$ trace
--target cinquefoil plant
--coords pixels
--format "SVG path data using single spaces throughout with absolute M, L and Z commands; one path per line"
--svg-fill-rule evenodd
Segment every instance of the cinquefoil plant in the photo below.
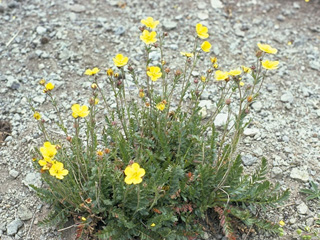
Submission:
M 145 71 L 138 73 L 130 64 L 129 58 L 119 53 L 113 59 L 116 68 L 110 68 L 102 75 L 99 68 L 87 69 L 84 73 L 92 79 L 92 95 L 89 99 L 90 106 L 75 104 L 71 107 L 70 116 L 74 122 L 74 129 L 68 129 L 64 126 L 54 92 L 54 84 L 40 81 L 58 114 L 57 123 L 64 137 L 54 139 L 46 130 L 47 123 L 41 120 L 41 115 L 33 107 L 34 115 L 44 136 L 44 145 L 35 151 L 35 168 L 42 172 L 42 177 L 47 184 L 44 188 L 34 188 L 42 199 L 51 205 L 53 211 L 43 222 L 49 224 L 64 224 L 70 217 L 74 218 L 78 239 L 194 239 L 203 233 L 203 223 L 209 209 L 217 213 L 225 235 L 230 239 L 237 239 L 231 221 L 237 219 L 250 226 L 255 226 L 276 233 L 282 232 L 280 226 L 253 215 L 254 208 L 264 209 L 282 202 L 288 197 L 288 190 L 282 192 L 278 184 L 274 185 L 266 180 L 267 161 L 263 158 L 260 166 L 253 175 L 244 175 L 240 157 L 237 153 L 237 146 L 244 129 L 249 122 L 245 120 L 249 112 L 249 105 L 257 98 L 262 85 L 269 71 L 278 67 L 278 61 L 265 60 L 265 55 L 274 54 L 278 51 L 266 44 L 258 44 L 257 63 L 250 68 L 244 66 L 228 71 L 223 71 L 218 65 L 217 58 L 210 57 L 211 67 L 207 69 L 199 69 L 201 57 L 209 61 L 210 43 L 202 40 L 209 37 L 207 26 L 196 24 L 194 46 L 189 52 L 181 52 L 180 58 L 184 62 L 180 69 L 170 69 L 165 60 L 164 51 L 164 41 L 168 34 L 154 31 L 159 23 L 149 17 L 141 21 L 141 37 L 145 50 Z M 216 85 L 220 94 L 210 115 L 200 103 L 200 97 L 209 85 Z M 216 129 L 214 122 L 220 112 L 226 112 L 227 118 L 224 126 L 221 130 Z M 153 51 L 159 51 L 162 59 L 158 64 L 152 63 L 149 54 Z M 103 124 L 97 124 L 97 117 L 102 117 L 102 110 L 106 111 Z M 195 70 L 206 73 L 195 79 L 191 73 Z M 135 84 L 136 90 L 129 89 L 129 80 Z M 108 99 L 107 95 L 114 96 L 115 104 Z M 106 81 L 108 88 L 102 88 L 101 81 Z

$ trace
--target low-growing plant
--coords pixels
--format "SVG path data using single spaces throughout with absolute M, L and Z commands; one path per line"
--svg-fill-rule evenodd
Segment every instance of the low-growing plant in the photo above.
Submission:
M 315 221 L 313 226 L 305 226 L 304 228 L 300 228 L 296 230 L 297 234 L 301 237 L 302 240 L 316 239 L 320 239 L 320 231 L 319 233 L 320 225 L 320 217 L 319 213 L 316 219 L 315 217 Z M 311 181 L 310 184 L 310 189 L 304 188 L 306 189 L 301 189 L 300 192 L 305 194 L 307 195 L 306 200 L 308 201 L 313 199 L 317 201 L 318 207 L 320 207 L 320 189 L 315 182 Z
M 215 213 L 224 233 L 228 239 L 236 239 L 234 224 L 238 221 L 275 233 L 283 232 L 278 224 L 264 219 L 256 214 L 257 209 L 266 209 L 282 202 L 289 196 L 289 190 L 281 191 L 279 184 L 273 184 L 266 180 L 267 168 L 267 160 L 262 158 L 261 164 L 253 174 L 245 174 L 237 147 L 244 129 L 250 122 L 247 118 L 250 104 L 256 100 L 262 85 L 270 70 L 278 68 L 278 61 L 264 60 L 268 54 L 274 54 L 278 51 L 266 44 L 258 44 L 257 59 L 255 64 L 250 67 L 243 66 L 229 71 L 222 71 L 215 57 L 210 58 L 210 67 L 203 69 L 209 59 L 210 43 L 202 40 L 209 37 L 207 27 L 197 23 L 194 45 L 190 52 L 181 52 L 180 59 L 184 63 L 176 69 L 171 69 L 164 54 L 164 44 L 168 34 L 155 32 L 158 22 L 149 17 L 141 21 L 142 25 L 140 39 L 144 42 L 145 54 L 145 64 L 141 73 L 130 63 L 129 58 L 119 53 L 113 59 L 116 68 L 110 68 L 102 76 L 99 68 L 87 69 L 84 73 L 92 79 L 92 94 L 89 98 L 89 106 L 76 104 L 72 105 L 70 115 L 74 122 L 73 129 L 68 129 L 63 120 L 57 98 L 54 94 L 54 85 L 41 80 L 45 93 L 53 105 L 58 115 L 56 123 L 61 130 L 62 137 L 53 137 L 47 123 L 41 119 L 41 115 L 33 106 L 34 115 L 44 136 L 44 145 L 34 152 L 34 165 L 41 173 L 46 185 L 42 188 L 33 187 L 42 200 L 50 204 L 52 211 L 42 223 L 63 225 L 69 218 L 73 218 L 77 229 L 77 238 L 94 239 L 193 239 L 201 235 L 206 228 L 204 224 L 209 210 Z M 207 87 L 216 87 L 219 91 L 210 115 L 200 101 L 203 93 Z M 216 129 L 215 122 L 222 112 L 226 113 L 225 125 L 220 129 Z M 159 51 L 161 58 L 157 64 L 149 56 L 152 51 Z M 197 69 L 203 76 L 195 77 L 191 74 Z M 101 87 L 104 80 L 108 87 Z M 130 88 L 133 82 L 135 89 Z M 114 96 L 114 103 L 110 97 Z

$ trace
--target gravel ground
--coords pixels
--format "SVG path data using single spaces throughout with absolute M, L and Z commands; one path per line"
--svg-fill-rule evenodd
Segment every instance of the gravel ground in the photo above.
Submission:
M 270 169 L 270 179 L 279 181 L 284 189 L 289 187 L 293 193 L 285 206 L 271 211 L 267 215 L 273 221 L 285 220 L 285 235 L 282 239 L 295 239 L 295 231 L 299 226 L 314 225 L 314 219 L 319 212 L 316 202 L 305 201 L 305 196 L 299 193 L 299 189 L 309 187 L 310 180 L 320 183 L 320 143 L 320 93 L 319 89 L 320 71 L 320 1 L 312 0 L 308 3 L 302 0 L 210 0 L 147 1 L 143 0 L 117 1 L 107 0 L 53 0 L 49 1 L 31 0 L 20 1 L 0 0 L 0 128 L 4 128 L 1 123 L 8 122 L 12 125 L 12 133 L 2 143 L 0 134 L 0 240 L 19 239 L 73 239 L 69 232 L 60 236 L 56 230 L 40 228 L 38 223 L 48 211 L 48 207 L 39 201 L 33 192 L 28 188 L 28 184 L 42 185 L 39 174 L 33 171 L 29 151 L 32 147 L 40 145 L 42 141 L 26 99 L 31 98 L 35 107 L 44 114 L 44 118 L 49 124 L 55 120 L 55 111 L 45 101 L 45 97 L 38 82 L 42 77 L 56 84 L 54 94 L 59 97 L 63 112 L 70 116 L 70 107 L 72 103 L 87 103 L 89 79 L 83 75 L 85 69 L 97 66 L 103 69 L 112 66 L 112 57 L 121 52 L 129 56 L 133 67 L 141 70 L 143 59 L 143 45 L 139 38 L 140 33 L 138 27 L 142 18 L 152 16 L 161 22 L 161 29 L 168 32 L 166 59 L 172 69 L 178 68 L 179 52 L 189 50 L 193 41 L 194 27 L 199 21 L 208 27 L 210 35 L 209 41 L 214 45 L 210 56 L 217 56 L 220 64 L 225 69 L 251 64 L 255 62 L 254 52 L 257 42 L 269 43 L 280 51 L 273 59 L 280 60 L 281 66 L 267 81 L 257 102 L 252 105 L 251 113 L 252 121 L 240 147 L 244 165 L 250 168 L 256 166 L 263 155 L 268 158 Z M 246 239 L 278 239 L 265 233 L 248 235 Z M 214 88 L 209 88 L 203 99 L 205 106 L 214 96 Z M 219 234 L 206 235 L 206 239 L 222 239 Z M 156 53 L 151 56 L 154 61 L 159 61 L 160 55 Z

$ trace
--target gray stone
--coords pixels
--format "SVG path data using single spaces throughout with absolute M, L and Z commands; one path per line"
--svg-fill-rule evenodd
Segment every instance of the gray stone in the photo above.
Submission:
M 246 128 L 243 133 L 245 136 L 250 136 L 252 137 L 258 134 L 259 134 L 259 129 L 255 128 Z
M 306 215 L 308 211 L 309 210 L 307 205 L 303 202 L 301 204 L 297 206 L 297 211 L 299 214 Z
M 257 162 L 258 158 L 255 157 L 250 154 L 245 155 L 241 156 L 242 161 L 245 166 L 250 166 Z
M 211 6 L 215 9 L 219 8 L 223 8 L 223 5 L 221 1 L 219 0 L 210 0 Z
M 262 104 L 259 100 L 258 102 L 254 102 L 252 105 L 252 107 L 256 112 L 260 112 L 262 108 Z
M 293 4 L 293 8 L 298 9 L 300 9 L 300 6 L 298 2 L 294 2 Z
M 33 215 L 31 211 L 26 207 L 28 206 L 22 205 L 18 208 L 18 209 L 17 213 L 20 219 L 24 221 L 27 220 L 31 219 Z
M 13 90 L 17 90 L 20 86 L 20 84 L 18 80 L 12 76 L 8 76 L 7 79 L 7 81 L 6 86 L 11 89 Z
M 23 222 L 19 219 L 16 219 L 14 220 L 7 225 L 7 230 L 6 228 L 7 234 L 7 235 L 11 236 L 17 233 L 20 227 L 21 228 L 23 226 Z
M 40 35 L 42 35 L 46 33 L 47 29 L 42 26 L 38 26 L 36 29 L 36 32 Z
M 121 26 L 117 27 L 114 31 L 114 34 L 116 35 L 120 35 L 119 36 L 124 34 L 126 30 L 123 26 Z
M 5 12 L 5 8 L 1 3 L 0 5 L 0 13 L 4 13 Z
M 287 92 L 281 96 L 280 100 L 285 103 L 293 103 L 294 99 L 294 97 L 292 93 L 291 92 Z
M 213 104 L 211 100 L 200 100 L 199 105 L 199 107 L 206 107 L 208 109 L 212 109 L 214 104 Z
M 35 185 L 37 187 L 41 187 L 42 184 L 41 177 L 40 173 L 28 173 L 24 180 L 22 181 L 25 185 L 29 187 L 29 185 Z
M 45 96 L 41 95 L 39 95 L 33 98 L 34 102 L 42 104 L 44 101 L 45 103 Z
M 73 4 L 75 5 L 70 5 L 69 8 L 69 10 L 76 13 L 80 13 L 85 12 L 86 8 L 85 6 L 78 4 Z
M 206 107 L 202 107 L 200 111 L 199 111 L 202 117 L 202 119 L 204 119 L 208 117 L 207 111 Z
M 150 51 L 149 58 L 152 59 L 154 61 L 159 61 L 161 57 L 161 53 L 157 51 L 152 51 L 151 53 Z
M 317 61 L 313 60 L 315 61 L 310 61 L 309 66 L 310 64 L 310 68 L 315 70 L 320 71 L 320 61 Z
M 199 1 L 198 0 L 197 5 L 198 9 L 202 9 L 200 10 L 206 9 L 207 6 L 205 2 Z
M 206 20 L 210 17 L 209 16 L 208 12 L 199 12 L 197 15 L 200 20 Z
M 279 167 L 275 167 L 273 168 L 271 173 L 272 177 L 277 178 L 281 177 L 282 173 L 282 169 Z
M 285 16 L 284 16 L 281 14 L 277 16 L 277 20 L 281 22 L 285 21 Z
M 214 121 L 215 127 L 220 128 L 224 126 L 227 122 L 228 118 L 228 114 L 223 113 L 219 113 L 216 117 Z
M 9 172 L 9 175 L 13 177 L 14 179 L 18 177 L 19 173 L 19 172 L 13 169 L 12 168 Z
M 166 20 L 163 22 L 163 26 L 166 31 L 174 30 L 177 26 L 177 22 L 172 21 L 168 20 Z
M 309 175 L 307 171 L 305 170 L 301 170 L 297 168 L 293 168 L 291 171 L 290 176 L 292 179 L 299 180 L 304 182 L 308 182 L 309 178 Z

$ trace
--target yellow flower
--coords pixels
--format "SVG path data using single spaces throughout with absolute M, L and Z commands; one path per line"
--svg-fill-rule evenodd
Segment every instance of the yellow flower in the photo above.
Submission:
M 39 112 L 35 111 L 33 116 L 36 120 L 40 120 L 41 116 Z
M 145 93 L 142 91 L 139 92 L 139 97 L 142 98 L 145 96 Z
M 194 56 L 194 54 L 193 53 L 185 52 L 179 52 L 182 53 L 180 54 L 189 58 Z
M 87 106 L 85 105 L 81 106 L 78 104 L 74 104 L 71 108 L 73 112 L 72 115 L 74 118 L 81 117 L 86 117 L 89 113 L 91 111 L 89 111 Z
M 63 163 L 56 161 L 54 161 L 49 171 L 50 175 L 51 175 L 61 180 L 62 179 L 68 174 L 68 170 L 63 168 Z
M 40 152 L 45 160 L 51 159 L 55 156 L 57 152 L 56 147 L 56 145 L 53 145 L 49 142 L 45 142 L 43 146 L 44 147 L 40 147 Z
M 44 80 L 46 79 L 41 79 L 39 82 L 40 85 L 44 85 L 46 81 Z
M 228 78 L 228 72 L 225 72 L 218 70 L 215 72 L 215 79 L 218 81 L 224 80 Z
M 204 82 L 205 82 L 206 78 L 205 76 L 201 76 L 201 81 Z
M 146 19 L 142 19 L 141 22 L 143 24 L 147 27 L 151 28 L 152 29 L 156 28 L 156 27 L 159 23 L 159 21 L 153 21 L 155 20 L 151 17 L 147 17 Z
M 92 69 L 87 69 L 84 74 L 87 75 L 93 75 L 97 74 L 100 70 L 100 69 L 96 67 Z
M 211 44 L 207 41 L 204 41 L 201 46 L 201 49 L 205 52 L 209 52 L 211 48 Z
M 310 0 L 306 0 L 304 1 L 308 3 L 309 1 Z
M 107 71 L 107 75 L 110 76 L 112 76 L 113 75 L 113 71 L 110 67 Z
M 210 59 L 213 64 L 217 63 L 217 58 L 215 57 L 212 58 L 212 56 Z
M 48 90 L 49 91 L 54 89 L 55 85 L 50 82 L 45 85 L 46 90 Z
M 48 160 L 41 159 L 43 160 L 39 160 L 38 162 L 41 167 L 42 165 L 42 169 L 43 171 L 48 170 L 51 168 L 52 164 L 53 161 L 50 159 L 46 159 Z
M 208 38 L 209 36 L 210 35 L 206 32 L 208 32 L 208 28 L 199 23 L 196 26 L 196 31 L 198 35 L 199 38 L 204 39 Z
M 278 67 L 279 61 L 272 61 L 266 60 L 262 62 L 262 66 L 266 69 L 268 70 L 277 69 Z
M 98 85 L 97 87 L 97 84 L 93 83 L 92 85 L 91 83 L 91 88 L 93 89 L 97 89 Z
M 149 32 L 148 30 L 144 30 L 142 34 L 141 36 L 140 34 L 140 39 L 146 44 L 148 45 L 156 42 L 157 41 L 156 37 L 157 33 L 155 31 Z
M 81 220 L 85 222 L 87 219 L 85 217 L 81 217 Z
M 285 227 L 285 223 L 282 219 L 280 222 L 279 220 L 279 225 L 283 227 L 284 225 Z
M 161 102 L 157 104 L 156 107 L 158 110 L 163 111 L 165 108 L 165 104 L 162 102 Z
M 245 85 L 244 82 L 240 81 L 239 84 L 241 87 Z
M 161 69 L 159 67 L 155 66 L 152 66 L 148 68 L 147 74 L 151 79 L 153 81 L 158 81 L 156 80 L 162 76 L 162 74 Z
M 99 99 L 97 98 L 94 99 L 94 103 L 96 106 L 99 102 Z
M 101 157 L 102 155 L 103 157 L 104 152 L 100 150 L 99 150 L 95 153 L 97 153 L 97 155 Z
M 273 48 L 269 45 L 267 44 L 263 44 L 259 43 L 257 44 L 260 50 L 264 52 L 272 54 L 276 54 L 277 53 L 277 49 Z
M 228 75 L 235 76 L 237 76 L 241 74 L 242 73 L 241 70 L 237 69 L 233 70 L 232 70 L 228 72 Z
M 114 63 L 117 67 L 121 67 L 125 66 L 128 62 L 129 58 L 128 60 L 128 57 L 125 57 L 121 54 L 117 54 L 115 58 L 113 58 Z
M 250 73 L 251 71 L 251 69 L 250 68 L 245 66 L 241 66 L 245 74 L 246 73 Z
M 138 163 L 134 163 L 131 165 L 127 166 L 124 172 L 126 176 L 124 180 L 126 184 L 138 184 L 142 182 L 142 178 L 145 174 L 145 171 L 142 167 L 141 169 Z
M 157 224 L 153 223 L 149 226 L 153 227 L 156 226 L 156 225 Z
M 218 64 L 216 63 L 212 66 L 216 69 L 218 68 Z

